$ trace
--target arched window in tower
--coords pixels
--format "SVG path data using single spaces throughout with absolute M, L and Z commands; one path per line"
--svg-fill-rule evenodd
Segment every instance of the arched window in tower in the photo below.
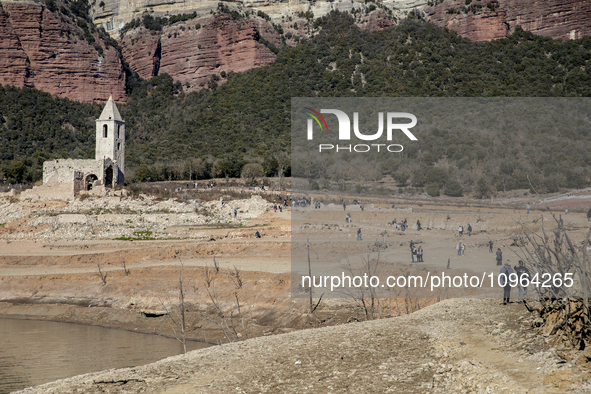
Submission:
M 117 138 L 120 138 L 120 135 L 121 125 L 117 125 Z
M 120 150 L 121 148 L 121 143 L 118 143 L 117 146 L 117 150 Z
M 108 137 L 108 127 L 105 123 L 105 125 L 103 125 L 103 137 L 106 138 Z

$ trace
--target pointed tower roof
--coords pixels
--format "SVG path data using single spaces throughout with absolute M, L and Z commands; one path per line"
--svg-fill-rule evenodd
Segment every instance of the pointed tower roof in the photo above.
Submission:
M 115 103 L 111 96 L 110 96 L 98 120 L 110 120 L 123 121 Z

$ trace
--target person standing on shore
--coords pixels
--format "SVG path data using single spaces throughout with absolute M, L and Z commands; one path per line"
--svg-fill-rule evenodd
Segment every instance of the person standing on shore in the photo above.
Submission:
M 496 254 L 496 258 L 497 266 L 501 266 L 502 264 L 502 251 L 498 247 Z
M 492 253 L 493 251 L 493 244 L 492 240 L 489 240 L 489 253 Z

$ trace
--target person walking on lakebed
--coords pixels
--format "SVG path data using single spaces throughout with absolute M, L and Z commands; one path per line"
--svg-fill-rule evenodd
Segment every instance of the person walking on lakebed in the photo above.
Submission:
M 515 274 L 515 272 L 507 261 L 501 269 L 499 275 L 500 276 L 498 281 L 500 285 L 502 285 L 504 289 L 503 298 L 503 304 L 506 305 L 510 304 L 510 299 L 511 285 L 515 286 L 516 275 L 511 276 L 511 274 Z
M 496 258 L 497 266 L 501 266 L 502 264 L 502 251 L 498 247 L 496 254 Z

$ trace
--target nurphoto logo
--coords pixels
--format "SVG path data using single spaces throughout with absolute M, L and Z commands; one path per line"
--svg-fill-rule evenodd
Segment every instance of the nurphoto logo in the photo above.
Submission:
M 417 117 L 411 113 L 401 112 L 378 112 L 378 131 L 372 134 L 365 134 L 361 132 L 359 125 L 359 112 L 353 112 L 353 133 L 358 140 L 365 141 L 376 141 L 383 137 L 384 131 L 384 113 L 386 118 L 386 141 L 392 141 L 393 137 L 394 131 L 400 130 L 412 141 L 418 140 L 409 129 L 413 128 L 417 123 Z M 305 114 L 311 117 L 307 120 L 307 140 L 313 140 L 314 134 L 314 123 L 317 124 L 321 131 L 329 132 L 328 124 L 322 114 L 330 114 L 335 115 L 338 121 L 338 141 L 351 141 L 351 121 L 349 116 L 343 111 L 336 109 L 320 109 L 320 112 L 308 107 L 304 107 Z M 318 145 L 319 152 L 328 151 L 338 152 L 342 151 L 362 153 L 369 152 L 373 150 L 378 152 L 382 151 L 386 151 L 394 153 L 400 152 L 404 149 L 402 145 L 398 144 L 375 143 L 371 144 L 342 145 L 336 144 L 322 143 Z M 403 119 L 411 120 L 409 122 L 399 123 Z

